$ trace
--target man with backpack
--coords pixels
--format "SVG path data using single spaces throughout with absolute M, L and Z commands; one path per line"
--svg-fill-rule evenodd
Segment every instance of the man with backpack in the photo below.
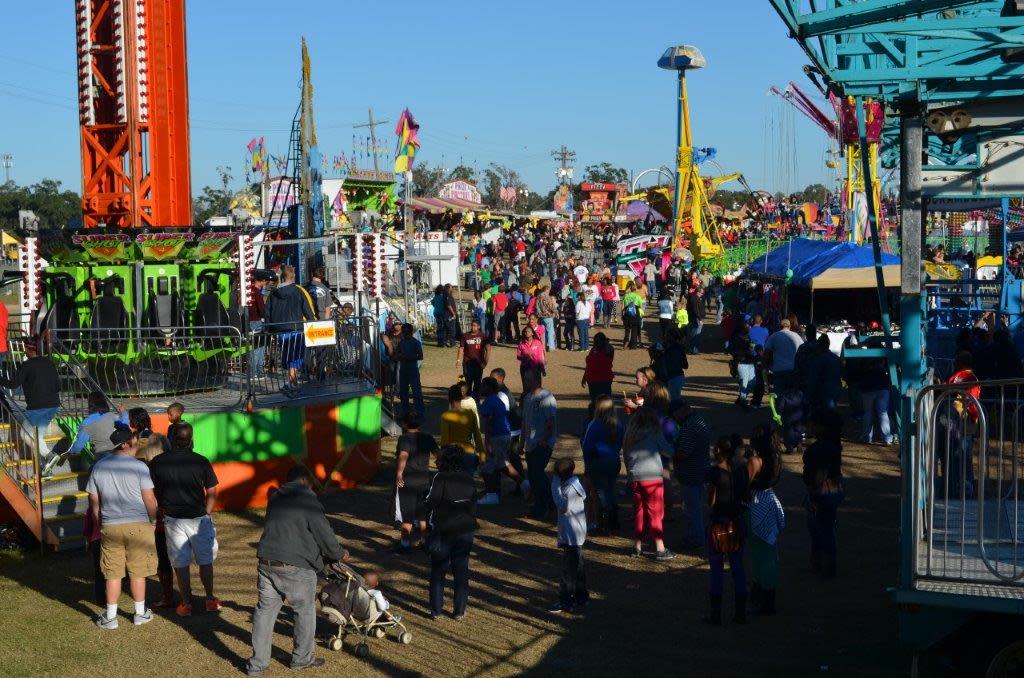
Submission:
M 625 331 L 623 342 L 623 348 L 634 349 L 642 346 L 641 333 L 644 304 L 642 296 L 636 292 L 635 282 L 630 281 L 627 286 L 625 295 L 622 300 L 622 318 Z

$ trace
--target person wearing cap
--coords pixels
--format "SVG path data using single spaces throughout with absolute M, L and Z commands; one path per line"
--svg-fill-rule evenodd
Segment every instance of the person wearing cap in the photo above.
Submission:
M 112 454 L 107 455 L 93 466 L 86 488 L 89 498 L 89 510 L 92 521 L 100 526 L 100 568 L 105 580 L 106 610 L 94 620 L 100 629 L 111 630 L 118 628 L 117 612 L 123 577 L 127 571 L 134 608 L 133 623 L 138 626 L 152 621 L 153 617 L 145 602 L 146 578 L 157 573 L 157 558 L 155 544 L 154 524 L 158 509 L 153 482 L 147 465 L 136 458 L 139 437 L 126 426 L 118 425 L 109 437 L 113 447 Z
M 170 450 L 154 458 L 150 464 L 150 470 L 163 520 L 168 558 L 178 581 L 181 600 L 176 610 L 178 616 L 186 617 L 192 614 L 190 564 L 194 560 L 199 568 L 200 577 L 206 593 L 206 612 L 218 612 L 223 605 L 214 594 L 213 579 L 213 563 L 217 556 L 218 546 L 212 513 L 216 501 L 218 481 L 209 460 L 193 451 L 193 429 L 190 423 L 182 422 L 175 429 Z
M 19 365 L 12 378 L 0 377 L 0 385 L 12 390 L 22 388 L 25 401 L 27 422 L 34 428 L 35 438 L 34 443 L 38 450 L 38 458 L 44 466 L 51 460 L 50 450 L 45 441 L 46 431 L 56 415 L 60 404 L 60 392 L 61 380 L 55 364 L 48 356 L 38 355 L 38 338 L 34 337 L 25 342 L 24 350 L 27 359 Z

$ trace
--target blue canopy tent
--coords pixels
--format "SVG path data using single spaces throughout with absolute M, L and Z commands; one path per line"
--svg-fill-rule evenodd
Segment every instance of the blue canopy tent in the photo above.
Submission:
M 824 241 L 795 238 L 756 259 L 744 268 L 740 278 L 786 283 L 786 308 L 789 309 L 790 293 L 795 288 L 807 291 L 795 296 L 809 302 L 811 321 L 815 320 L 815 291 L 866 290 L 877 288 L 873 251 L 870 246 L 859 246 L 849 242 Z M 883 279 L 887 288 L 898 288 L 900 281 L 900 257 L 882 253 Z M 855 307 L 859 296 L 845 298 L 841 303 L 832 298 L 832 303 L 825 305 L 835 308 L 837 304 L 844 305 L 850 301 Z M 792 277 L 787 280 L 788 270 L 792 270 Z
M 873 252 L 870 246 L 859 246 L 852 243 L 811 240 L 803 238 L 795 238 L 756 259 L 745 267 L 742 276 L 747 278 L 785 280 L 789 269 L 793 272 L 789 284 L 814 290 L 833 289 L 859 289 L 876 287 Z M 894 255 L 882 253 L 883 275 L 886 287 L 898 287 L 900 278 L 900 258 Z

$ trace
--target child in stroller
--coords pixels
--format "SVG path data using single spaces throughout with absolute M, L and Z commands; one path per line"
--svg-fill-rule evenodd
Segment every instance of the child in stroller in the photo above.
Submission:
M 356 657 L 366 657 L 369 653 L 369 647 L 366 641 L 368 636 L 383 638 L 389 631 L 393 631 L 395 639 L 402 644 L 410 644 L 413 636 L 401 622 L 401 616 L 390 611 L 390 605 L 379 590 L 380 576 L 376 571 L 369 571 L 363 577 L 348 565 L 338 562 L 324 575 L 325 579 L 318 597 L 321 613 L 331 622 L 338 625 L 338 633 L 330 638 L 328 644 L 331 650 L 341 650 L 343 637 L 351 632 L 360 635 L 360 641 L 355 648 Z

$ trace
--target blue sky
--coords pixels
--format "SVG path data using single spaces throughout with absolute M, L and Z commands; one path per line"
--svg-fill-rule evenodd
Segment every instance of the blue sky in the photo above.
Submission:
M 217 181 L 217 165 L 231 166 L 239 185 L 247 140 L 262 133 L 271 152 L 284 152 L 299 92 L 301 35 L 307 37 L 312 55 L 317 122 L 321 148 L 327 157 L 350 152 L 354 123 L 364 121 L 368 107 L 392 122 L 407 105 L 422 125 L 421 161 L 448 165 L 500 163 L 519 170 L 532 190 L 546 192 L 556 181 L 550 151 L 563 143 L 577 152 L 577 168 L 604 160 L 634 171 L 673 162 L 675 137 L 674 76 L 654 64 L 667 45 L 696 44 L 708 59 L 708 68 L 690 75 L 689 86 L 696 145 L 717 147 L 721 169 L 744 172 L 755 188 L 775 188 L 784 175 L 779 162 L 797 166 L 791 190 L 831 176 L 823 165 L 824 135 L 798 115 L 794 124 L 797 154 L 779 154 L 767 140 L 766 121 L 779 119 L 780 104 L 766 97 L 768 87 L 794 80 L 803 87 L 805 59 L 766 0 L 706 3 L 695 0 L 623 2 L 406 2 L 310 2 L 293 4 L 276 0 L 192 0 L 187 3 L 193 190 Z M 33 3 L 12 3 L 3 9 L 7 30 L 0 54 L 0 153 L 14 154 L 13 178 L 21 184 L 52 176 L 77 190 L 80 186 L 73 2 L 47 0 Z M 393 145 L 392 125 L 382 128 L 385 145 Z

